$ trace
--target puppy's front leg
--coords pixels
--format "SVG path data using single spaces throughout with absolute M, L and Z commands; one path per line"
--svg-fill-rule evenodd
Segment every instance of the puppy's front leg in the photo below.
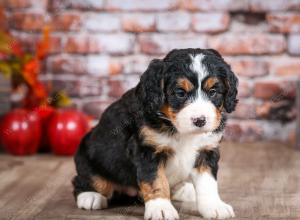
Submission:
M 161 220 L 165 219 L 172 220 L 179 219 L 178 213 L 171 203 L 170 198 L 170 190 L 168 181 L 166 177 L 163 164 L 157 166 L 155 177 L 151 180 L 147 180 L 145 177 L 143 181 L 142 179 L 139 184 L 141 193 L 145 203 L 145 211 L 144 218 L 148 220 L 148 219 L 155 220 Z
M 216 147 L 215 149 L 206 150 L 202 150 L 199 155 L 196 161 L 195 167 L 192 172 L 192 178 L 196 191 L 196 197 L 198 210 L 204 218 L 212 218 L 223 219 L 233 217 L 235 216 L 233 210 L 231 206 L 223 202 L 220 197 L 218 191 L 218 187 L 216 179 L 217 175 L 219 155 L 219 151 Z

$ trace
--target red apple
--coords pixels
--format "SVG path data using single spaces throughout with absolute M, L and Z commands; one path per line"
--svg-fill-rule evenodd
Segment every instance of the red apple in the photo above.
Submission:
M 48 139 L 50 143 L 51 148 L 54 154 L 61 155 L 73 155 L 76 151 L 79 145 L 82 138 L 88 130 L 89 128 L 87 117 L 82 113 L 78 111 L 74 110 L 62 110 L 56 112 L 51 119 L 48 125 Z
M 3 117 L 0 130 L 0 133 L 2 144 L 6 150 L 8 152 L 15 155 L 27 155 L 36 153 L 38 149 L 40 143 L 41 133 L 41 125 L 40 120 L 37 114 L 23 109 L 17 109 L 10 112 Z
M 37 113 L 39 116 L 41 121 L 42 131 L 42 136 L 40 146 L 40 150 L 44 152 L 50 151 L 50 147 L 47 132 L 48 124 L 51 118 L 54 114 L 56 110 L 53 107 L 45 105 L 46 106 L 40 106 L 34 109 L 33 111 Z

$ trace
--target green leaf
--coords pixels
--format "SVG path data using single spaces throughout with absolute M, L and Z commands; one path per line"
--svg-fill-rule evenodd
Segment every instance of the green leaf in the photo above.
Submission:
M 10 65 L 9 64 L 9 63 L 4 62 L 0 62 L 0 72 L 4 74 L 4 75 L 8 77 L 11 76 L 12 72 L 12 69 Z
M 67 107 L 71 105 L 72 104 L 71 100 L 66 93 L 66 92 L 62 90 L 63 91 L 59 91 L 53 94 L 51 100 L 52 100 L 51 105 L 53 105 L 55 107 Z
M 6 54 L 10 54 L 12 53 L 10 45 L 11 42 L 12 44 L 12 39 L 7 33 L 3 32 L 0 31 L 0 51 Z

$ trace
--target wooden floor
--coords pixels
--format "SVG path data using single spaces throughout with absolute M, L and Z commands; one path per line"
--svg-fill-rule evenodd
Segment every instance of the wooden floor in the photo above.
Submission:
M 300 153 L 291 148 L 277 144 L 264 143 L 250 144 L 240 144 L 224 143 L 221 148 L 222 154 L 219 177 L 220 193 L 224 200 L 233 205 L 238 219 L 300 219 Z M 49 155 L 41 155 L 29 157 L 14 157 L 0 154 L 0 219 L 21 219 L 39 219 L 43 220 L 76 219 L 142 219 L 143 213 L 143 207 L 135 206 L 112 208 L 100 211 L 86 211 L 77 209 L 72 196 L 70 181 L 74 174 L 74 167 L 72 158 L 64 157 L 56 157 Z M 200 219 L 195 210 L 194 204 L 185 204 L 175 203 L 182 219 Z

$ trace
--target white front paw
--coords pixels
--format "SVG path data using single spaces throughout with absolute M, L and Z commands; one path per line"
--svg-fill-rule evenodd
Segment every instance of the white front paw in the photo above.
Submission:
M 202 200 L 198 201 L 198 209 L 201 215 L 205 218 L 212 219 L 210 218 L 220 219 L 224 219 L 228 218 L 235 217 L 235 215 L 233 209 L 230 205 L 225 203 L 220 199 L 210 199 L 204 200 L 206 199 L 200 199 Z
M 91 210 L 102 209 L 107 208 L 107 198 L 100 194 L 101 193 L 93 192 L 81 192 L 77 197 L 77 204 L 78 208 L 89 210 Z
M 156 199 L 152 199 L 145 203 L 145 212 L 144 216 L 145 220 L 172 220 L 179 219 L 179 217 L 178 213 L 171 203 L 170 200 L 166 199 L 158 198 Z

